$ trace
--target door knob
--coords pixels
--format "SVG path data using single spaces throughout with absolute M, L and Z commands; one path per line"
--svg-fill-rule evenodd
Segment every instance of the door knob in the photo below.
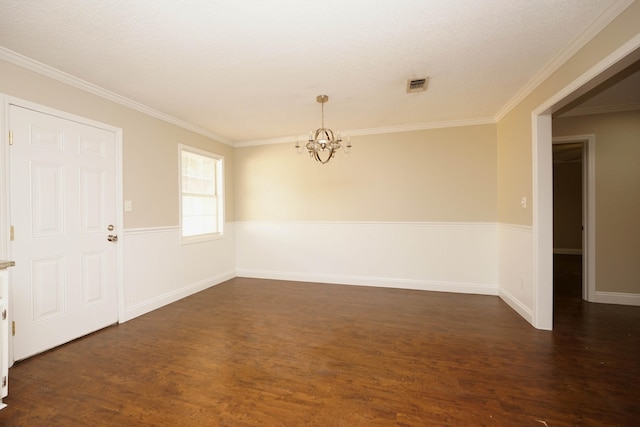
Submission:
M 110 242 L 117 242 L 118 240 L 118 236 L 116 235 L 108 235 L 107 240 Z

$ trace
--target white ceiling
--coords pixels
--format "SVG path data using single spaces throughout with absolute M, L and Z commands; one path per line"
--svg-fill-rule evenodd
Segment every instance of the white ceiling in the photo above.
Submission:
M 604 25 L 630 2 L 626 0 L 182 0 L 62 0 L 54 2 L 31 0 L 0 0 L 0 46 L 187 123 L 232 144 L 271 139 L 292 139 L 320 126 L 320 108 L 315 95 L 328 94 L 331 100 L 325 106 L 325 125 L 355 135 L 370 132 L 429 127 L 442 122 L 484 122 L 494 120 L 544 72 L 550 72 L 563 54 L 585 42 L 593 28 Z M 427 92 L 406 94 L 406 79 L 429 76 Z

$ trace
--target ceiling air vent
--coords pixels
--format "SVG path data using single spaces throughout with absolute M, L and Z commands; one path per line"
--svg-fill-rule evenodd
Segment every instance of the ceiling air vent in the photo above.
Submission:
M 407 81 L 407 93 L 411 93 L 416 92 L 425 91 L 426 89 L 428 78 L 422 78 L 420 79 L 411 79 Z

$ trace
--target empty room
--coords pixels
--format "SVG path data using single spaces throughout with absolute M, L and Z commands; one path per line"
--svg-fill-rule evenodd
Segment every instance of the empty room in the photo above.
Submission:
M 640 3 L 636 0 L 406 0 L 395 2 L 355 0 L 122 1 L 68 0 L 56 2 L 0 0 L 0 315 L 0 426 L 220 426 L 635 425 L 640 417 L 640 235 Z

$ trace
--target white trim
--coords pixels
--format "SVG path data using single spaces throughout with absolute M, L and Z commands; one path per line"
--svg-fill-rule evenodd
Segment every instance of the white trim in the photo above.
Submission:
M 116 145 L 115 150 L 116 162 L 115 175 L 116 197 L 115 205 L 116 213 L 116 229 L 120 234 L 120 230 L 124 231 L 124 224 L 123 201 L 124 188 L 123 177 L 124 173 L 123 168 L 123 130 L 117 127 L 115 131 Z M 124 315 L 124 249 L 122 244 L 116 245 L 117 283 L 118 322 Z
M 235 272 L 231 271 L 212 277 L 156 297 L 132 306 L 126 307 L 123 317 L 120 323 L 125 322 L 145 314 L 169 304 L 229 280 L 236 276 Z
M 372 128 L 349 131 L 348 134 L 352 136 L 361 136 L 379 134 L 383 134 L 407 132 L 416 131 L 445 128 L 475 126 L 495 124 L 498 122 L 492 117 L 481 117 L 483 118 L 464 119 L 444 121 L 419 123 L 413 124 L 393 126 L 377 128 Z
M 503 106 L 494 116 L 495 121 L 498 122 L 503 118 L 566 62 L 621 13 L 635 1 L 633 0 L 617 0 L 613 5 L 608 8 L 595 20 L 570 44 L 557 55 L 544 67 Z
M 501 228 L 509 229 L 511 230 L 518 231 L 531 232 L 533 228 L 532 226 L 516 224 L 508 223 L 500 222 L 502 223 L 498 223 Z
M 533 283 L 533 326 L 539 329 L 551 330 L 553 326 L 553 215 L 552 162 L 552 114 L 549 111 L 534 117 L 532 125 L 533 136 L 531 140 L 539 142 L 532 144 L 533 172 L 533 237 L 532 241 L 533 247 L 532 277 Z
M 237 221 L 233 224 L 244 225 L 250 225 L 254 224 L 267 225 L 286 225 L 319 226 L 369 226 L 373 225 L 394 226 L 419 227 L 448 227 L 471 226 L 478 226 L 497 227 L 499 223 L 495 222 L 447 222 L 425 221 Z M 512 225 L 515 227 L 523 227 L 531 230 L 531 226 L 526 226 Z
M 638 34 L 608 55 L 587 71 L 561 89 L 532 111 L 533 191 L 533 212 L 534 224 L 533 233 L 534 249 L 533 256 L 534 326 L 550 330 L 553 322 L 552 265 L 548 260 L 553 257 L 546 252 L 552 252 L 552 225 L 548 223 L 547 217 L 552 217 L 552 192 L 549 187 L 552 171 L 552 156 L 539 155 L 551 151 L 552 137 L 551 112 L 557 110 L 612 75 L 627 62 L 635 61 L 631 54 L 640 46 L 640 34 Z M 541 217 L 545 221 L 540 223 Z
M 234 146 L 231 142 L 224 138 L 199 127 L 154 109 L 135 101 L 105 89 L 52 67 L 0 46 L 0 58 L 9 62 L 47 77 L 90 93 L 158 119 L 212 139 L 227 145 Z
M 553 248 L 553 254 L 562 255 L 580 255 L 584 254 L 582 249 L 568 248 Z
M 179 230 L 179 226 L 167 226 L 165 227 L 156 227 L 136 228 L 132 228 L 124 230 L 123 234 L 127 235 L 144 234 L 159 232 Z
M 57 117 L 67 120 L 102 129 L 116 133 L 122 133 L 122 129 L 108 124 L 53 108 L 26 100 L 7 95 L 0 94 L 6 101 L 6 106 L 12 105 Z
M 220 239 L 224 237 L 225 211 L 225 194 L 224 190 L 225 186 L 225 160 L 224 156 L 205 150 L 184 144 L 178 143 L 178 197 L 180 240 L 181 244 L 190 244 Z M 182 155 L 184 151 L 195 155 L 213 160 L 215 164 L 215 183 L 216 213 L 216 231 L 211 233 L 203 233 L 187 236 L 183 235 L 183 207 L 182 203 L 184 195 L 183 190 L 183 174 Z
M 491 117 L 435 122 L 418 123 L 414 124 L 354 130 L 341 131 L 342 135 L 357 136 L 398 133 L 416 131 L 456 127 L 475 126 L 481 125 L 496 124 L 496 120 Z M 246 141 L 235 143 L 233 147 L 245 147 L 286 143 L 294 144 L 297 141 L 306 141 L 309 136 L 303 135 L 280 137 L 267 139 Z
M 527 307 L 523 304 L 515 297 L 503 288 L 499 288 L 499 297 L 508 305 L 522 317 L 531 324 L 533 324 L 533 315 L 532 310 Z
M 237 277 L 242 277 L 294 281 L 348 285 L 407 289 L 416 290 L 488 295 L 498 296 L 498 284 L 468 283 L 447 282 L 424 280 L 416 280 L 400 278 L 386 278 L 366 276 L 360 276 L 321 274 L 244 269 L 238 269 L 236 272 Z
M 9 125 L 8 120 L 9 100 L 2 94 L 0 94 L 0 142 L 3 146 L 0 150 L 0 169 L 2 172 L 0 175 L 0 259 L 9 260 L 9 254 L 10 216 L 10 169 L 9 160 L 10 156 L 8 138 Z
M 0 186 L 0 259 L 5 260 L 10 260 L 10 242 L 9 238 L 10 234 L 10 198 L 11 180 L 9 163 L 10 155 L 8 139 L 9 123 L 9 104 L 8 99 L 4 95 L 0 93 L 0 144 L 2 144 L 0 151 Z M 7 279 L 9 284 L 7 288 L 8 294 L 6 299 L 7 303 L 8 321 L 13 320 L 13 303 L 12 269 L 6 269 L 3 273 Z M 13 338 L 10 334 L 8 340 L 8 347 L 4 353 L 8 355 L 7 366 L 11 367 L 14 361 Z
M 584 153 L 585 159 L 586 170 L 583 169 L 586 174 L 583 178 L 587 188 L 583 189 L 586 200 L 583 202 L 586 215 L 586 232 L 584 233 L 585 241 L 583 244 L 586 257 L 583 261 L 583 275 L 586 276 L 585 287 L 587 301 L 592 301 L 596 293 L 596 187 L 596 148 L 595 135 L 586 135 L 586 149 Z
M 614 292 L 596 291 L 594 302 L 600 303 L 611 304 L 625 305 L 636 306 L 640 306 L 640 294 L 626 293 Z

